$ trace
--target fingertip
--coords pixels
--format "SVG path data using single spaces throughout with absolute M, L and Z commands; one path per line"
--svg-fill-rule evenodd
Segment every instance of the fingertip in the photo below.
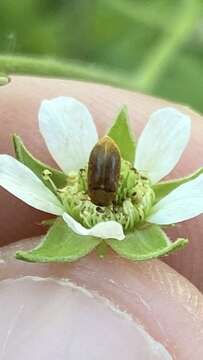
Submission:
M 98 295 L 110 302 L 113 307 L 117 308 L 131 316 L 135 325 L 141 325 L 152 339 L 157 343 L 162 345 L 172 358 L 185 359 L 193 358 L 199 360 L 203 354 L 203 311 L 203 297 L 195 287 L 184 278 L 165 264 L 159 261 L 139 262 L 134 263 L 126 261 L 115 255 L 111 254 L 103 259 L 98 258 L 95 253 L 86 257 L 77 262 L 70 264 L 31 264 L 13 260 L 13 256 L 16 250 L 35 246 L 39 240 L 35 240 L 21 242 L 2 249 L 1 258 L 4 262 L 0 266 L 2 279 L 9 278 L 21 278 L 25 276 L 38 276 L 41 278 L 63 279 L 67 279 L 77 286 L 87 289 L 90 293 Z M 102 326 L 113 331 L 115 330 L 109 325 L 110 316 Z M 50 290 L 49 298 L 55 297 L 56 291 Z M 95 332 L 95 336 L 99 336 L 99 332 Z M 122 332 L 116 334 L 123 337 Z M 114 339 L 110 345 L 114 346 Z M 134 348 L 132 348 L 132 354 L 134 354 Z M 191 345 L 191 338 L 194 338 Z M 10 297 L 13 302 L 14 297 Z M 98 325 L 95 323 L 93 327 Z M 142 347 L 140 344 L 140 352 Z

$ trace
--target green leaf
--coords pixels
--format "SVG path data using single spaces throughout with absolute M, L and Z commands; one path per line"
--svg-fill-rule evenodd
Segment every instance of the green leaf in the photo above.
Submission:
M 135 140 L 130 128 L 129 123 L 127 107 L 125 105 L 121 110 L 116 119 L 112 127 L 108 133 L 108 136 L 112 138 L 115 141 L 119 148 L 121 153 L 122 158 L 134 164 L 136 146 L 135 144 Z
M 16 135 L 13 135 L 13 140 L 14 148 L 16 156 L 17 159 L 29 168 L 39 177 L 50 190 L 54 190 L 53 189 L 50 183 L 43 178 L 43 171 L 47 169 L 48 170 L 52 173 L 51 178 L 56 186 L 58 188 L 62 187 L 66 185 L 66 175 L 62 172 L 51 167 L 45 164 L 33 157 L 31 153 L 27 150 L 20 137 Z
M 173 190 L 174 190 L 179 186 L 192 180 L 193 180 L 203 173 L 203 168 L 200 168 L 194 173 L 186 177 L 181 178 L 158 183 L 153 186 L 153 189 L 155 193 L 156 197 L 156 202 L 160 201 L 161 199 L 167 195 Z
M 182 248 L 189 242 L 185 239 L 178 239 L 174 242 L 171 242 L 170 240 L 162 229 L 156 225 L 151 225 L 146 228 L 141 230 L 137 230 L 133 233 L 128 234 L 125 239 L 121 241 L 115 240 L 106 240 L 113 250 L 121 256 L 130 260 L 136 261 L 140 261 L 147 260 L 160 257 L 169 254 L 169 253 Z
M 101 241 L 101 239 L 95 237 L 85 236 L 81 236 L 75 233 L 65 224 L 63 220 L 57 219 L 54 224 L 49 230 L 47 234 L 43 239 L 41 243 L 35 248 L 29 251 L 18 251 L 16 254 L 16 258 L 22 260 L 30 262 L 36 262 L 40 263 L 49 262 L 72 262 L 86 255 L 92 251 Z

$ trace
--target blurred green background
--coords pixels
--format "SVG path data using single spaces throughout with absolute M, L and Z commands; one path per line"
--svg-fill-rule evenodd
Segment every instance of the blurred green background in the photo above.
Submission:
M 75 78 L 103 82 L 141 91 L 180 102 L 188 105 L 199 111 L 203 112 L 203 0 L 18 0 L 0 0 L 0 73 L 26 73 Z

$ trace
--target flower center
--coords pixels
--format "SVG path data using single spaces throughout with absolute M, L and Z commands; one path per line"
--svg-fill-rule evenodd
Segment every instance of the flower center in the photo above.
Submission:
M 59 190 L 59 194 L 62 200 L 65 209 L 70 215 L 84 226 L 90 228 L 98 223 L 102 221 L 114 220 L 120 223 L 123 227 L 125 231 L 131 231 L 144 221 L 152 206 L 155 199 L 155 195 L 148 178 L 144 176 L 135 169 L 134 169 L 130 163 L 122 159 L 121 164 L 121 169 L 119 183 L 114 202 L 108 206 L 98 206 L 91 202 L 88 192 L 87 168 L 82 169 L 78 172 L 69 173 L 67 180 L 67 186 L 64 188 Z

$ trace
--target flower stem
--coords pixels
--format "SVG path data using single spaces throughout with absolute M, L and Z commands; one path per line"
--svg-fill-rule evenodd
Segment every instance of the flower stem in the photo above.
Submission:
M 140 90 L 145 90 L 152 91 L 158 80 L 164 71 L 167 67 L 172 58 L 182 45 L 188 37 L 193 29 L 196 22 L 199 16 L 200 8 L 200 0 L 182 0 L 180 8 L 174 22 L 170 24 L 171 32 L 166 32 L 163 36 L 162 40 L 156 45 L 145 61 L 140 69 L 136 69 L 136 73 L 133 79 L 132 76 L 132 82 L 134 82 L 134 87 Z

